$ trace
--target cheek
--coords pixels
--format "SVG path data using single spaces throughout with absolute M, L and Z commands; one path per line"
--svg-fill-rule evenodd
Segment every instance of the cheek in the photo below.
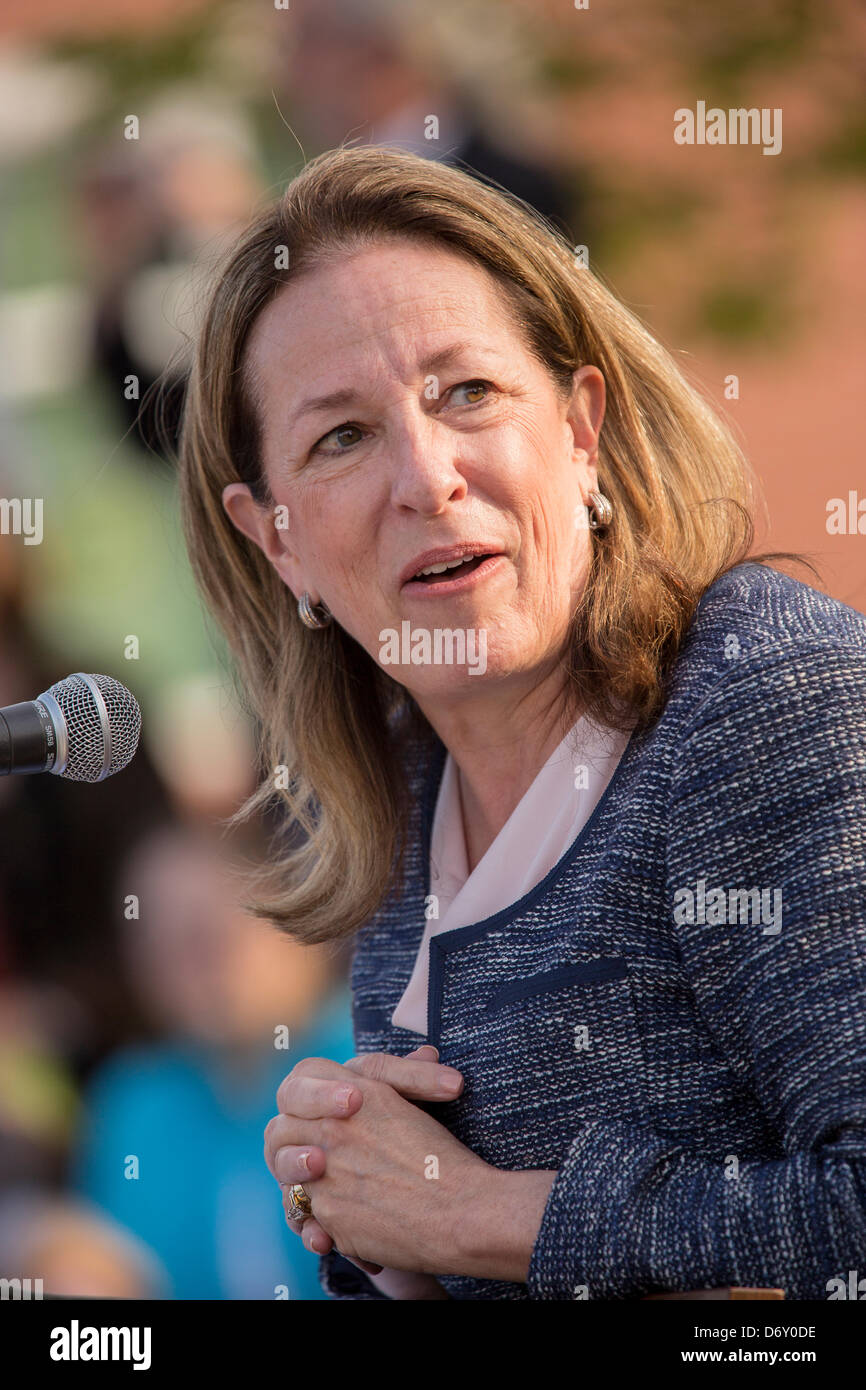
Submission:
M 289 502 L 289 513 L 294 528 L 299 532 L 297 550 L 313 569 L 322 585 L 335 584 L 341 586 L 360 566 L 364 551 L 364 520 L 358 498 L 343 496 L 338 488 L 318 485 L 306 489 Z
M 575 523 L 571 498 L 545 491 L 540 495 L 536 495 L 529 519 L 530 533 L 529 548 L 530 586 L 536 593 L 543 590 L 543 597 L 549 604 L 561 592 L 567 592 L 580 556 L 579 537 Z
M 556 555 L 571 555 L 575 525 L 575 509 L 581 498 L 578 472 L 558 423 L 544 422 L 529 413 L 526 418 L 515 420 L 514 426 L 502 440 L 496 457 L 497 473 L 503 484 L 501 502 L 512 507 L 518 517 L 523 516 L 538 554 L 552 562 Z
M 309 489 L 295 513 L 304 536 L 299 552 L 341 626 L 371 655 L 379 651 L 378 635 L 383 626 L 389 626 L 393 598 L 384 593 L 380 573 L 382 499 L 374 497 L 368 486 L 342 485 L 335 480 Z

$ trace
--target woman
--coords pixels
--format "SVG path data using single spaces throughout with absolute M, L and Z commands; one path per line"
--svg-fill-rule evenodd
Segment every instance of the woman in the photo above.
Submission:
M 181 484 L 186 539 L 202 591 L 236 652 L 270 772 L 243 815 L 278 797 L 305 835 L 280 847 L 250 906 L 304 941 L 356 936 L 351 976 L 356 1059 L 305 1058 L 281 1084 L 265 1154 L 305 1245 L 323 1254 L 322 1280 L 333 1297 L 618 1298 L 730 1284 L 782 1286 L 789 1298 L 824 1297 L 828 1281 L 862 1260 L 866 1230 L 866 618 L 753 557 L 749 473 L 730 435 L 651 336 L 548 228 L 520 204 L 451 169 L 390 149 L 341 149 L 314 160 L 239 241 L 214 288 L 197 346 L 182 435 Z

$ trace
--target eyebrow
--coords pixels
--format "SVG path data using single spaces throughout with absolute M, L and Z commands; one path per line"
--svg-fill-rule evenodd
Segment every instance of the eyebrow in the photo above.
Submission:
M 358 399 L 358 393 L 348 387 L 325 394 L 306 398 L 289 418 L 288 425 L 293 427 L 304 415 L 321 412 L 339 407 L 349 406 Z M 424 375 L 450 367 L 467 351 L 466 345 L 453 344 L 426 356 L 419 364 L 420 368 Z

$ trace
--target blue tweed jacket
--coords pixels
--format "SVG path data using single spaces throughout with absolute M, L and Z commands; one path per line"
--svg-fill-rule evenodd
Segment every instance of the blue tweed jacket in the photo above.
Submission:
M 648 1293 L 732 1284 L 781 1286 L 789 1299 L 828 1298 L 828 1281 L 854 1270 L 866 1278 L 866 616 L 779 572 L 746 562 L 707 589 L 676 660 L 665 712 L 649 731 L 633 735 L 605 793 L 576 842 L 539 884 L 505 911 L 431 939 L 428 1039 L 466 1080 L 458 1100 L 426 1107 L 466 1145 L 494 1167 L 557 1170 L 524 1284 L 448 1275 L 440 1281 L 453 1297 L 465 1299 L 629 1299 Z M 405 882 L 358 933 L 351 974 L 355 1049 L 405 1054 L 424 1040 L 389 1022 L 411 974 L 424 923 L 431 819 L 446 749 L 438 742 L 409 761 L 413 816 Z M 334 1252 L 319 1262 L 323 1287 L 334 1298 L 383 1298 L 359 1269 Z

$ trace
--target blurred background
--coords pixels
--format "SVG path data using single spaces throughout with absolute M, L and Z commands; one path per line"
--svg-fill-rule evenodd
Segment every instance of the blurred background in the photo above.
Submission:
M 277 195 L 308 158 L 343 141 L 396 143 L 508 187 L 548 216 L 660 338 L 736 429 L 767 499 L 755 546 L 807 553 L 832 595 L 866 612 L 866 482 L 862 425 L 866 209 L 866 13 L 858 0 L 755 0 L 712 7 L 692 0 L 438 0 L 152 0 L 5 1 L 0 22 L 0 498 L 43 499 L 42 534 L 0 533 L 0 706 L 32 698 L 69 671 L 108 671 L 134 690 L 145 716 L 141 751 L 127 770 L 95 788 L 48 776 L 0 779 L 0 1277 L 43 1277 L 45 1292 L 140 1298 L 320 1298 L 315 1261 L 289 1232 L 261 1148 L 279 1082 L 302 1055 L 352 1056 L 346 950 L 300 948 L 239 908 L 239 872 L 266 853 L 278 826 L 254 823 L 226 837 L 223 824 L 257 782 L 255 739 L 222 644 L 195 594 L 178 525 L 175 476 L 160 444 L 152 386 L 165 382 L 164 420 L 170 431 L 183 399 L 183 360 L 214 260 L 260 206 Z M 783 110 L 783 148 L 676 144 L 673 113 L 698 105 Z

